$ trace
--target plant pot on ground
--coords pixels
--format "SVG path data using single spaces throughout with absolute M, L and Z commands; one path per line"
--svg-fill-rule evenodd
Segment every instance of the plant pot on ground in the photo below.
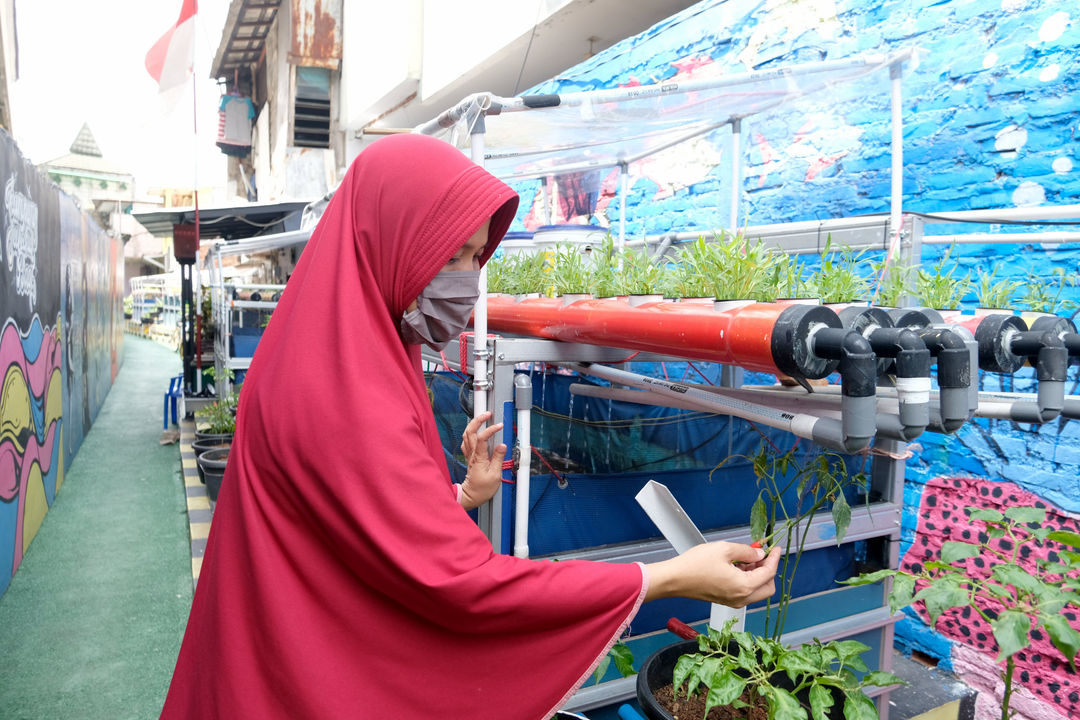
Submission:
M 210 450 L 227 448 L 231 447 L 232 439 L 231 435 L 212 437 L 194 441 L 192 445 L 197 461 L 200 455 Z M 205 477 L 202 464 L 197 462 L 198 473 L 201 482 L 205 484 Z
M 211 501 L 216 502 L 221 486 L 230 449 L 226 447 L 205 451 L 197 457 L 197 461 L 204 473 L 207 494 Z

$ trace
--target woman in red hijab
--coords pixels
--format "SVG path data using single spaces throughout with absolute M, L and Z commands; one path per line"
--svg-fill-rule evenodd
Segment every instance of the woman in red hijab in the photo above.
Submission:
M 359 154 L 315 229 L 262 339 L 244 384 L 234 441 L 185 635 L 162 717 L 188 720 L 381 718 L 387 720 L 543 720 L 564 704 L 627 626 L 643 600 L 678 595 L 741 606 L 772 594 L 777 555 L 740 545 L 713 542 L 656 565 L 535 561 L 497 554 L 464 509 L 488 501 L 498 486 L 505 445 L 488 454 L 486 441 L 501 429 L 470 422 L 463 443 L 470 461 L 466 481 L 460 489 L 451 483 L 421 371 L 419 342 L 440 346 L 464 328 L 477 293 L 476 274 L 506 232 L 517 208 L 517 194 L 448 144 L 424 136 L 402 135 L 379 140 Z

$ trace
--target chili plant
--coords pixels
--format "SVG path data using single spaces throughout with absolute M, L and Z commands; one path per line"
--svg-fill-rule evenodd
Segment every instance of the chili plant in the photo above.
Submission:
M 851 509 L 844 492 L 850 487 L 865 487 L 866 481 L 865 473 L 850 474 L 842 456 L 828 452 L 800 458 L 795 447 L 785 452 L 771 452 L 764 443 L 758 453 L 751 458 L 735 456 L 750 460 L 760 489 L 750 513 L 751 538 L 767 548 L 778 542 L 785 545 L 781 569 L 779 595 L 775 608 L 771 600 L 767 604 L 764 619 L 764 635 L 778 641 L 783 632 L 794 587 L 795 573 L 804 550 L 811 523 L 819 511 L 829 506 L 836 529 L 837 546 L 841 544 L 851 521 Z
M 887 686 L 903 682 L 892 674 L 881 671 L 869 671 L 861 657 L 870 647 L 857 641 L 848 640 L 823 643 L 817 640 L 797 648 L 786 647 L 775 639 L 732 630 L 733 618 L 720 630 L 710 628 L 707 634 L 698 635 L 698 652 L 685 654 L 679 658 L 674 669 L 673 682 L 676 699 L 684 686 L 687 698 L 699 688 L 707 688 L 705 716 L 715 706 L 730 706 L 740 710 L 750 705 L 741 699 L 745 694 L 750 701 L 765 700 L 769 720 L 806 719 L 807 714 L 798 697 L 807 697 L 814 720 L 823 720 L 841 697 L 846 720 L 876 720 L 879 716 L 876 706 L 863 689 L 869 686 Z M 790 681 L 787 687 L 780 685 L 778 677 Z
M 1029 646 L 1033 634 L 1044 632 L 1075 672 L 1075 656 L 1080 647 L 1080 633 L 1070 625 L 1063 613 L 1070 607 L 1080 609 L 1080 533 L 1045 528 L 1046 509 L 1020 506 L 1006 508 L 1003 513 L 993 509 L 967 507 L 966 512 L 972 523 L 981 523 L 984 528 L 977 543 L 947 541 L 942 544 L 938 560 L 926 561 L 918 573 L 888 569 L 867 573 L 845 582 L 850 585 L 863 585 L 891 578 L 890 607 L 894 612 L 915 602 L 923 602 L 932 627 L 944 612 L 953 608 L 969 607 L 991 627 L 1000 652 L 997 658 L 1004 686 L 1000 719 L 1008 720 L 1014 687 L 1015 655 Z M 970 558 L 985 558 L 990 569 L 985 572 L 974 571 L 963 564 Z M 1032 550 L 1045 548 L 1049 542 L 1068 547 L 1042 557 Z M 1039 559 L 1020 561 L 1026 554 Z

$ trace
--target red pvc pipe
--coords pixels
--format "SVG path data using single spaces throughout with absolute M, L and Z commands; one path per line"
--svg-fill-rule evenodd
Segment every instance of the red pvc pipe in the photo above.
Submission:
M 625 300 L 613 299 L 581 300 L 565 305 L 561 299 L 538 298 L 515 301 L 510 297 L 488 296 L 488 329 L 505 333 L 659 353 L 735 365 L 754 371 L 779 373 L 772 354 L 772 335 L 777 319 L 788 305 L 756 303 L 724 311 L 716 311 L 711 306 L 688 303 L 658 302 L 632 307 Z

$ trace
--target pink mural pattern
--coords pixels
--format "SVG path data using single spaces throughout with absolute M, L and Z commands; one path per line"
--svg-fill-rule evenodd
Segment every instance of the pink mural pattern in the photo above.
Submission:
M 1002 511 L 1009 507 L 1027 506 L 1047 508 L 1046 526 L 1080 533 L 1080 522 L 1060 509 L 1052 507 L 1035 495 L 1013 484 L 976 478 L 936 478 L 926 484 L 921 499 L 915 540 L 900 562 L 901 569 L 919 573 L 927 560 L 936 559 L 945 541 L 980 542 L 979 531 L 968 522 L 965 507 L 974 506 Z M 1033 631 L 1031 646 L 1015 655 L 1016 668 L 1014 680 L 1039 700 L 1054 706 L 1068 717 L 1080 717 L 1080 679 L 1042 630 L 1037 628 Z M 935 626 L 939 632 L 965 648 L 960 654 L 967 661 L 955 665 L 956 670 L 966 681 L 965 674 L 972 674 L 971 657 L 980 657 L 992 666 L 999 653 L 990 626 L 970 608 L 958 608 L 943 613 Z M 993 567 L 992 558 L 975 557 L 964 561 L 969 577 L 989 577 Z M 1022 545 L 1018 562 L 1021 566 L 1033 570 L 1039 557 L 1033 548 Z M 1003 552 L 1012 553 L 1012 544 L 1005 538 L 989 540 L 989 545 Z M 1065 547 L 1049 542 L 1041 551 L 1042 559 Z M 1080 630 L 1077 614 L 1067 610 L 1064 615 L 1076 629 Z M 991 613 L 1000 611 L 1002 607 L 998 602 L 982 608 Z M 930 622 L 921 602 L 916 608 L 923 620 Z M 982 688 L 992 693 L 995 687 Z
M 0 538 L 0 547 L 12 553 L 13 571 L 21 564 L 28 485 L 36 469 L 46 484 L 55 490 L 56 474 L 54 462 L 58 457 L 59 409 L 60 397 L 48 397 L 51 380 L 61 369 L 61 345 L 56 329 L 43 329 L 35 316 L 29 335 L 21 336 L 13 320 L 8 319 L 0 333 L 0 377 L 3 383 L 0 408 L 0 501 L 7 503 L 18 502 L 14 538 Z M 21 398 L 29 399 L 28 406 Z

